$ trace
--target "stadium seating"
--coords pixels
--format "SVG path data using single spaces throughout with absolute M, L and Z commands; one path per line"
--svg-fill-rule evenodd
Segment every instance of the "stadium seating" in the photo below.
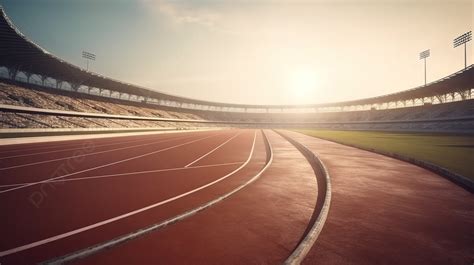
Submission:
M 435 119 L 452 118 L 470 116 L 474 116 L 474 109 L 473 100 L 460 101 L 449 103 L 402 108 L 378 110 L 357 111 L 337 112 L 305 113 L 255 113 L 221 112 L 207 112 L 209 111 L 197 112 L 200 116 L 209 119 L 233 121 L 243 121 L 266 122 L 270 121 L 277 122 L 355 122 L 378 121 L 418 120 L 427 119 Z
M 39 108 L 52 110 L 148 117 L 204 120 L 247 123 L 238 126 L 258 126 L 271 124 L 279 126 L 301 126 L 331 129 L 382 130 L 437 131 L 474 131 L 473 119 L 462 119 L 468 117 L 474 117 L 474 99 L 448 103 L 391 109 L 337 112 L 303 113 L 255 113 L 194 110 L 168 107 L 104 97 L 70 91 L 45 88 L 33 85 L 15 84 L 0 81 L 0 104 L 18 106 Z M 0 128 L 127 128 L 150 127 L 180 127 L 199 126 L 199 123 L 138 120 L 99 118 L 74 117 L 8 112 L 0 112 Z
M 203 119 L 200 117 L 191 113 L 154 108 L 150 106 L 139 106 L 130 102 L 109 98 L 98 97 L 72 92 L 56 90 L 52 90 L 36 87 L 26 87 L 4 83 L 0 83 L 0 104 L 48 109 L 52 110 L 71 111 L 119 115 L 153 117 L 185 119 Z M 115 128 L 154 127 L 178 127 L 189 126 L 189 123 L 177 123 L 158 121 L 130 120 L 124 120 L 96 118 L 63 117 L 59 116 L 0 112 L 0 128 Z

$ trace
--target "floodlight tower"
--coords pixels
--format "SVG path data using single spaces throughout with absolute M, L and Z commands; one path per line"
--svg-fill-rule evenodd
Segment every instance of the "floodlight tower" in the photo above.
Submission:
M 96 57 L 96 55 L 85 51 L 82 52 L 82 57 L 86 59 L 87 65 L 86 71 L 87 70 L 88 72 L 89 64 L 89 60 L 91 60 L 95 61 Z
M 426 57 L 427 59 L 430 55 L 430 49 L 429 49 L 427 50 L 426 50 L 420 53 L 420 60 L 423 59 L 424 61 L 424 73 L 425 87 L 427 82 L 426 73 Z
M 470 31 L 461 35 L 453 40 L 453 44 L 454 48 L 455 48 L 463 44 L 464 44 L 465 62 L 465 70 L 467 67 L 467 50 L 466 45 L 471 39 L 471 31 Z

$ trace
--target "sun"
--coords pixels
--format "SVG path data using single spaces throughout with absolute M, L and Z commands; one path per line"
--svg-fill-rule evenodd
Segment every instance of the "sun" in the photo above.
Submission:
M 313 97 L 316 95 L 316 91 L 318 87 L 318 79 L 317 75 L 315 71 L 309 67 L 298 68 L 290 71 L 288 78 L 288 87 L 293 98 L 298 101 L 311 101 L 309 97 Z

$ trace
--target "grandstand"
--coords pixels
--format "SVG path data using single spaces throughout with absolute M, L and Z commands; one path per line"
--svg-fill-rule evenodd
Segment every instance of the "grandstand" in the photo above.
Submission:
M 474 109 L 473 98 L 474 70 L 473 66 L 423 86 L 391 94 L 370 98 L 334 103 L 302 105 L 253 105 L 222 103 L 191 99 L 167 94 L 108 78 L 77 67 L 51 54 L 25 37 L 13 24 L 0 8 L 0 67 L 0 80 L 1 128 L 86 128 L 91 127 L 108 128 L 159 127 L 183 127 L 215 124 L 219 125 L 228 124 L 241 126 L 308 127 L 337 129 L 378 130 L 441 131 L 474 132 Z M 38 110 L 47 108 L 48 112 Z
M 2 110 L 1 128 L 117 128 L 184 126 L 197 126 L 201 123 L 192 123 L 188 120 L 203 120 L 244 125 L 302 126 L 308 126 L 331 129 L 397 130 L 470 131 L 474 128 L 474 111 L 472 99 L 440 104 L 380 110 L 367 110 L 340 112 L 276 113 L 252 113 L 213 111 L 193 110 L 162 106 L 112 98 L 108 98 L 70 91 L 55 90 L 34 85 L 4 80 L 0 85 L 0 102 Z M 52 114 L 39 113 L 37 109 L 45 109 L 66 112 L 75 112 L 95 114 L 157 118 L 157 121 L 117 118 L 81 117 L 69 115 L 62 115 L 58 112 Z M 180 123 L 158 119 L 172 119 L 180 121 L 189 121 Z M 20 112 L 13 106 L 24 107 L 25 111 Z M 30 109 L 36 109 L 32 111 L 26 111 Z
M 193 120 L 202 120 L 199 116 L 186 112 L 180 112 L 143 106 L 139 103 L 135 102 L 128 102 L 121 100 L 98 97 L 66 91 L 51 91 L 38 86 L 31 85 L 22 87 L 14 85 L 10 83 L 0 83 L 0 103 L 3 109 L 1 122 L 3 128 L 114 128 L 157 127 L 177 126 L 175 123 L 166 121 L 166 119 Z M 80 117 L 76 115 L 42 115 L 35 111 L 24 111 L 20 113 L 18 108 L 12 109 L 13 106 L 29 108 L 42 109 L 67 112 L 78 112 L 92 114 L 97 114 L 157 118 L 156 121 L 141 119 L 123 119 L 100 117 Z M 181 123 L 181 126 L 190 125 L 187 123 Z

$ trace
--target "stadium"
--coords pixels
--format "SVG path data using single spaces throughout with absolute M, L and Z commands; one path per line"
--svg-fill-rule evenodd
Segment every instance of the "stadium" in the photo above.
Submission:
M 423 85 L 379 96 L 329 103 L 305 104 L 258 104 L 224 103 L 180 96 L 110 78 L 68 62 L 49 52 L 20 31 L 0 5 L 0 207 L 2 214 L 0 229 L 0 264 L 283 264 L 472 264 L 474 260 L 474 152 L 474 65 L 466 65 L 461 70 Z M 83 52 L 84 59 L 95 60 L 95 54 Z M 470 30 L 458 41 L 470 42 Z

